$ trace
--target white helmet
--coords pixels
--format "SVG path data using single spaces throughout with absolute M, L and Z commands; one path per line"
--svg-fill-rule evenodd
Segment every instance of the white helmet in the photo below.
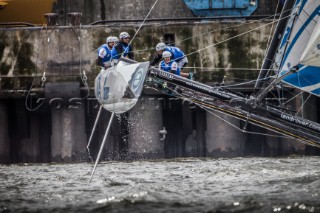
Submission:
M 130 37 L 130 35 L 126 32 L 121 32 L 119 36 L 120 39 L 122 39 Z
M 162 54 L 163 59 L 164 58 L 171 57 L 172 56 L 171 52 L 167 51 L 164 51 Z
M 107 43 L 114 42 L 113 39 L 113 38 L 114 37 L 111 36 L 107 37 L 106 41 Z
M 156 47 L 156 51 L 164 50 L 166 46 L 165 43 L 161 42 L 162 43 L 158 43 Z
M 113 38 L 113 42 L 117 43 L 118 41 L 119 43 L 119 39 L 118 38 L 114 36 Z

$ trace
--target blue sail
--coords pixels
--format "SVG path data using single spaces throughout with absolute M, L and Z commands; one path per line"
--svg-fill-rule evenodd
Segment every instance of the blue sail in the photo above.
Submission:
M 297 66 L 299 67 L 299 71 L 288 76 L 282 80 L 285 82 L 304 91 L 315 94 L 316 95 L 320 95 L 320 69 L 319 67 L 311 66 L 303 66 L 300 64 Z
M 284 82 L 292 86 L 316 95 L 320 96 L 320 67 L 307 65 L 301 61 L 301 57 L 312 36 L 314 31 L 317 30 L 320 14 L 320 1 L 298 0 L 296 2 L 286 29 L 280 45 L 275 60 L 275 68 L 279 70 L 278 76 L 280 77 L 284 75 L 294 68 L 298 67 L 298 71 L 289 75 L 282 80 Z

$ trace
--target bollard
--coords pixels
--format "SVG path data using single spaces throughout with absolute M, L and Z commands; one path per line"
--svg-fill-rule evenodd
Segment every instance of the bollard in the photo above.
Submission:
M 57 19 L 58 15 L 55 13 L 47 13 L 43 15 L 45 16 L 43 17 L 45 17 L 47 22 L 47 26 L 53 26 L 57 25 Z
M 82 14 L 83 13 L 77 12 L 71 12 L 73 13 L 68 13 L 67 16 L 70 17 L 70 24 L 74 26 L 78 26 L 82 23 L 80 21 Z

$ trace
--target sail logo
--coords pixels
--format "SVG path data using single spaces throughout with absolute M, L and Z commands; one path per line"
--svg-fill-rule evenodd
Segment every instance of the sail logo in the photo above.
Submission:
M 288 69 L 289 68 L 291 68 L 291 63 L 289 61 L 287 64 Z
M 292 116 L 285 114 L 281 114 L 281 118 L 289 121 L 293 123 L 296 123 L 303 126 L 319 131 L 320 131 L 320 127 L 316 125 L 311 123 L 295 117 L 293 116 Z
M 132 83 L 132 87 L 134 92 L 136 92 L 141 84 L 142 82 L 143 77 L 143 73 L 144 69 L 142 68 L 140 68 L 134 76 Z

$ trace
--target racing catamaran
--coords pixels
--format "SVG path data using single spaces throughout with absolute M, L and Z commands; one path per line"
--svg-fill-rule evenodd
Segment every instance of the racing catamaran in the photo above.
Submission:
M 169 95 L 187 100 L 209 111 L 217 111 L 243 121 L 275 132 L 283 136 L 296 139 L 306 144 L 320 148 L 320 124 L 295 115 L 291 110 L 287 109 L 282 106 L 278 106 L 265 100 L 267 94 L 276 87 L 280 86 L 284 83 L 289 86 L 309 93 L 320 97 L 320 1 L 297 0 L 294 5 L 289 19 L 286 25 L 285 30 L 274 57 L 264 59 L 272 62 L 268 68 L 275 71 L 274 75 L 266 73 L 265 70 L 261 71 L 256 85 L 263 83 L 264 87 L 257 93 L 253 94 L 249 97 L 238 92 L 234 92 L 226 87 L 216 86 L 211 86 L 169 73 L 149 66 L 149 62 L 143 62 L 141 63 L 124 58 L 120 58 L 119 62 L 116 66 L 100 72 L 95 81 L 95 95 L 102 107 L 113 113 L 111 119 L 115 113 L 122 113 L 131 109 L 136 103 L 141 93 L 144 86 L 152 87 Z M 95 164 L 97 164 L 106 138 L 110 127 L 108 127 Z M 100 115 L 98 113 L 96 121 Z M 91 140 L 90 136 L 88 147 Z M 92 173 L 93 176 L 95 166 Z

